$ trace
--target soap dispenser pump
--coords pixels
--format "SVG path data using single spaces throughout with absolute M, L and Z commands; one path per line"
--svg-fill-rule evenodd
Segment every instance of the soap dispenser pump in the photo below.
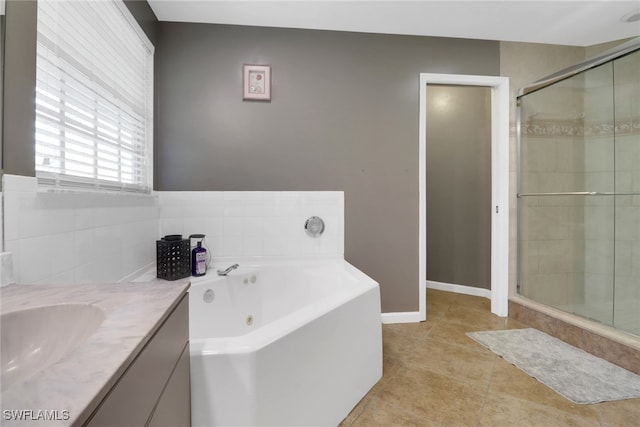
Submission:
M 189 236 L 189 239 L 198 239 L 196 246 L 192 251 L 191 263 L 193 276 L 202 276 L 206 274 L 207 264 L 207 250 L 201 245 L 206 235 L 202 234 L 193 234 Z

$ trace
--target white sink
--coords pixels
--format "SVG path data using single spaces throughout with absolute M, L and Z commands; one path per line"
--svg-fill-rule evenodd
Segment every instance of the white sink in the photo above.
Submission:
M 69 353 L 95 331 L 100 325 L 104 318 L 104 312 L 98 307 L 88 304 L 61 304 L 34 308 L 2 314 L 0 318 L 0 334 L 1 340 L 0 355 L 2 382 L 2 390 L 6 390 L 14 384 L 24 381 L 37 372 L 55 363 Z

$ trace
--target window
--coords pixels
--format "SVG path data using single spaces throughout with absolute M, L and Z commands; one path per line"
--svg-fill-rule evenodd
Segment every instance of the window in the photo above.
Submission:
M 152 187 L 153 89 L 153 47 L 121 0 L 105 1 L 38 1 L 37 45 L 36 122 L 36 172 L 39 183 L 46 185 L 80 187 L 139 192 L 149 192 Z

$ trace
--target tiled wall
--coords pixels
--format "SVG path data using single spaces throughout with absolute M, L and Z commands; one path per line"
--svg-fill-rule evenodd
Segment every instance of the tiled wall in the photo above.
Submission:
M 4 251 L 3 247 L 4 243 L 3 236 L 3 210 L 2 206 L 3 198 L 2 192 L 0 190 L 0 287 L 7 285 L 13 282 L 12 254 Z
M 315 256 L 344 256 L 344 193 L 327 191 L 277 192 L 273 191 L 257 192 L 194 192 L 159 192 L 160 212 L 160 235 L 175 234 L 207 234 L 205 244 L 212 254 L 213 262 L 228 259 Z M 325 221 L 326 231 L 319 237 L 314 238 L 307 236 L 304 230 L 305 221 L 312 216 L 319 216 Z
M 26 284 L 49 283 L 90 283 L 118 281 L 155 262 L 155 240 L 166 234 L 206 234 L 205 246 L 212 252 L 213 262 L 238 259 L 319 256 L 344 256 L 344 192 L 158 192 L 151 196 L 146 195 L 70 192 L 51 192 L 38 190 L 36 178 L 4 175 L 5 250 L 13 254 L 13 275 L 16 283 Z M 304 230 L 305 221 L 312 216 L 319 216 L 325 221 L 326 231 L 318 238 L 308 237 Z
M 640 196 L 616 196 L 615 217 L 615 262 L 613 266 L 615 274 L 615 291 L 614 298 L 615 314 L 614 323 L 615 327 L 632 332 L 640 336 Z M 616 172 L 615 176 L 616 192 L 625 192 L 640 193 L 640 83 L 637 78 L 640 67 L 640 51 L 615 61 L 615 99 L 616 115 L 615 130 L 616 134 L 615 151 Z
M 582 288 L 582 300 L 572 301 L 571 311 L 599 321 L 608 325 L 614 325 L 614 307 L 613 303 L 615 286 L 614 267 L 616 248 L 614 244 L 616 226 L 623 225 L 616 221 L 616 198 L 608 196 L 593 196 L 585 198 L 584 215 L 584 230 L 578 238 L 584 243 L 584 268 Z M 617 138 L 615 134 L 614 119 L 615 111 L 613 85 L 614 76 L 611 64 L 606 64 L 584 73 L 584 125 L 583 129 L 584 163 L 586 168 L 585 185 L 588 191 L 617 192 L 616 175 L 621 159 L 616 159 Z
M 3 252 L 3 241 L 4 243 L 3 234 L 3 212 L 4 210 L 2 206 L 3 202 L 3 194 L 1 190 L 0 192 L 0 253 Z
M 159 209 L 156 196 L 134 195 L 116 195 L 101 193 L 57 192 L 38 191 L 36 178 L 4 175 L 4 186 L 5 250 L 13 253 L 14 276 L 16 283 L 30 284 L 37 283 L 88 283 L 117 281 L 155 261 L 155 249 L 153 243 L 158 235 Z
M 585 185 L 586 175 L 601 170 L 595 165 L 589 165 L 585 158 L 583 98 L 584 82 L 582 78 L 574 78 L 523 97 L 521 115 L 521 154 L 522 162 L 521 193 L 544 193 L 597 191 Z M 568 305 L 581 296 L 582 288 L 576 289 L 572 284 L 580 282 L 584 274 L 584 232 L 585 200 L 583 196 L 535 196 L 518 199 L 521 209 L 521 262 L 520 293 L 539 302 L 553 306 Z M 598 191 L 611 191 L 608 189 L 598 189 Z
M 519 88 L 561 69 L 583 61 L 585 57 L 585 48 L 514 42 L 500 42 L 500 61 L 501 75 L 510 77 L 510 181 L 509 185 L 510 201 L 510 241 L 509 280 L 510 294 L 515 294 L 517 281 L 517 237 L 518 233 L 517 202 L 516 196 L 517 188 L 517 155 L 516 130 L 516 97 Z
M 521 278 L 520 282 L 522 294 L 537 301 L 555 306 L 571 303 L 575 298 L 573 283 L 580 281 L 578 277 L 584 270 L 584 240 L 583 236 L 584 226 L 584 200 L 577 196 L 550 196 L 548 197 L 529 197 L 518 200 L 522 207 L 521 214 Z M 560 188 L 565 175 L 572 175 L 568 172 L 551 172 L 539 175 L 544 177 L 544 183 L 540 185 L 540 192 L 580 191 Z M 527 192 L 536 192 L 533 185 Z M 532 139 L 531 144 L 538 142 Z M 555 183 L 556 188 L 550 187 Z
M 635 333 L 640 336 L 640 196 L 616 197 L 615 216 L 615 262 L 612 262 L 612 269 L 615 273 L 615 292 L 612 296 L 615 309 L 614 325 L 618 328 Z M 634 135 L 624 135 L 616 138 L 616 159 L 621 158 L 623 162 L 616 162 L 621 166 L 616 172 L 616 190 L 620 192 L 627 191 L 640 194 L 640 121 Z

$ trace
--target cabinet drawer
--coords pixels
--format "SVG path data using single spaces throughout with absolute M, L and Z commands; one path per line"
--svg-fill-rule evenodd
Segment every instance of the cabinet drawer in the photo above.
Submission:
M 158 403 L 148 426 L 149 427 L 189 427 L 191 423 L 190 379 L 190 358 L 189 345 L 187 344 L 184 349 L 181 357 Z

